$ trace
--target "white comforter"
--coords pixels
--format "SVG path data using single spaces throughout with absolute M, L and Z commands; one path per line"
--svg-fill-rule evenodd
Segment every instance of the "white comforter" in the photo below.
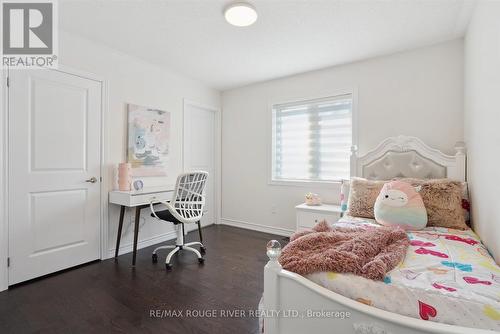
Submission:
M 363 303 L 389 311 L 421 319 L 456 325 L 500 331 L 500 270 L 475 233 L 471 230 L 462 231 L 443 228 L 426 228 L 421 231 L 408 232 L 411 243 L 404 261 L 387 275 L 383 282 L 371 280 L 350 274 L 340 274 L 332 272 L 320 272 L 306 276 L 311 280 L 333 291 Z M 347 217 L 341 220 L 339 224 L 374 224 L 371 220 Z

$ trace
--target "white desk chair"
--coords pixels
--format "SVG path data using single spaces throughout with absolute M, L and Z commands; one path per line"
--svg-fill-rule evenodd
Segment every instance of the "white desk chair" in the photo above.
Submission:
M 196 254 L 200 263 L 204 263 L 204 259 L 201 255 L 205 253 L 205 248 L 202 242 L 200 221 L 203 214 L 203 210 L 205 202 L 205 197 L 204 190 L 209 173 L 202 171 L 195 171 L 182 174 L 178 176 L 174 192 L 174 196 L 170 202 L 161 202 L 168 208 L 166 210 L 155 212 L 152 202 L 150 205 L 152 216 L 163 222 L 170 222 L 176 225 L 181 225 L 177 227 L 177 238 L 175 246 L 163 246 L 156 248 L 153 252 L 152 259 L 155 264 L 158 259 L 157 251 L 161 249 L 174 249 L 167 255 L 165 263 L 167 269 L 171 269 L 172 265 L 170 263 L 171 257 L 181 249 L 190 251 Z M 196 242 L 184 243 L 184 224 L 197 223 L 200 237 L 200 242 Z M 200 251 L 191 247 L 189 247 L 195 245 L 200 245 Z

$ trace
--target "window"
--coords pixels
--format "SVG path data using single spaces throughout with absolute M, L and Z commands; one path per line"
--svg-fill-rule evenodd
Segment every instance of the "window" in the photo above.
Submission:
M 350 177 L 350 150 L 352 143 L 352 93 L 336 96 L 304 101 L 273 105 L 273 141 L 272 164 L 272 181 L 336 181 Z

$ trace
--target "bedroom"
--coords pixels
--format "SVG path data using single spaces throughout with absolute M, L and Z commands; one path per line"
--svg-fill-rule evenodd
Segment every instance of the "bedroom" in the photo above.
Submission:
M 71 0 L 24 2 L 3 0 L 2 33 L 0 172 L 0 327 L 2 333 L 75 332 L 260 333 L 331 333 L 332 326 L 344 333 L 468 333 L 500 329 L 500 217 L 494 183 L 498 174 L 500 60 L 500 2 L 495 0 L 285 1 L 85 1 Z M 337 234 L 352 240 L 375 245 L 374 236 L 403 227 L 381 226 L 384 200 L 378 195 L 397 195 L 409 203 L 416 198 L 424 229 L 404 227 L 399 250 L 374 275 L 346 265 L 330 254 L 324 270 L 303 271 L 315 254 L 302 241 Z M 298 237 L 295 233 L 324 227 L 335 228 Z M 348 238 L 345 225 L 354 224 L 360 234 Z M 287 262 L 293 250 L 305 253 L 294 263 Z M 438 183 L 447 190 L 435 196 L 429 195 Z M 378 290 L 400 303 L 382 302 Z M 373 190 L 371 195 L 356 196 L 363 187 Z M 413 298 L 401 303 L 397 291 Z M 33 70 L 31 60 L 48 68 Z M 358 256 L 356 244 L 345 255 Z M 321 252 L 338 252 L 334 243 Z M 387 180 L 382 183 L 354 178 Z M 469 216 L 473 231 L 465 226 Z M 377 226 L 377 232 L 361 234 Z M 380 245 L 373 258 L 383 253 Z

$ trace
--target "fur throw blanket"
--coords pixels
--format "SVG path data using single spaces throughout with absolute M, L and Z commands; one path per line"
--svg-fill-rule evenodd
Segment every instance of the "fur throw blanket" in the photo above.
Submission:
M 384 276 L 404 259 L 409 244 L 409 240 L 405 231 L 397 227 L 342 227 L 338 226 L 331 227 L 324 221 L 319 223 L 311 230 L 296 233 L 290 238 L 291 242 L 283 248 L 279 261 L 284 269 L 303 275 L 310 274 L 315 272 L 330 271 L 341 273 L 351 273 L 375 280 L 383 280 Z

